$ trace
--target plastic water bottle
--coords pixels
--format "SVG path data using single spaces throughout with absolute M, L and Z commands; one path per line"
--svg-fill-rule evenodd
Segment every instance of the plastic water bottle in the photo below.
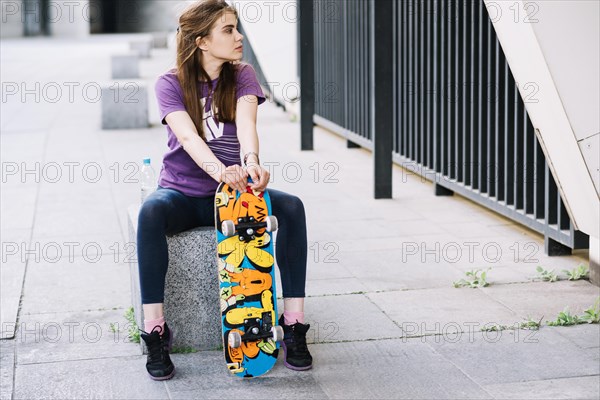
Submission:
M 142 167 L 140 171 L 141 195 L 141 202 L 143 203 L 146 198 L 153 192 L 155 191 L 157 182 L 155 172 L 151 165 L 151 158 L 144 158 Z

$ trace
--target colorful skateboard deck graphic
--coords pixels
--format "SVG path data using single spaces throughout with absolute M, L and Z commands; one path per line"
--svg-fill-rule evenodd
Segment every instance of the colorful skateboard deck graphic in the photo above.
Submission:
M 215 217 L 217 241 L 219 288 L 222 324 L 223 345 L 227 366 L 231 373 L 241 377 L 256 377 L 269 371 L 275 364 L 279 348 L 278 341 L 283 339 L 283 330 L 277 326 L 277 311 L 272 234 L 277 228 L 277 219 L 270 215 L 271 206 L 268 192 L 254 192 L 248 187 L 246 192 L 240 193 L 221 182 L 215 196 Z

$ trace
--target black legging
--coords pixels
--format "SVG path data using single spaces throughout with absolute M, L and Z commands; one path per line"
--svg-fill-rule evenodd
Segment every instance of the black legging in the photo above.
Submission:
M 176 190 L 160 187 L 144 201 L 138 216 L 137 247 L 142 304 L 163 303 L 165 282 L 168 265 L 168 249 L 165 235 L 171 235 L 200 226 L 214 226 L 214 197 L 189 197 Z M 307 238 L 304 205 L 298 197 L 276 190 L 268 189 L 272 206 L 272 213 L 278 220 L 277 242 L 275 246 L 276 258 L 281 277 L 283 298 L 305 297 L 305 287 L 307 252 Z M 218 279 L 215 271 L 214 279 Z

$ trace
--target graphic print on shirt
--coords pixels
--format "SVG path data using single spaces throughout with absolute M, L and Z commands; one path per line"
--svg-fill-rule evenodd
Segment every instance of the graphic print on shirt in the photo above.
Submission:
M 222 136 L 224 128 L 224 124 L 214 118 L 212 107 L 210 107 L 208 111 L 205 109 L 205 105 L 208 98 L 201 98 L 201 105 L 203 112 L 203 125 L 205 133 L 206 140 L 209 141 L 216 139 Z M 215 106 L 217 114 L 219 109 Z

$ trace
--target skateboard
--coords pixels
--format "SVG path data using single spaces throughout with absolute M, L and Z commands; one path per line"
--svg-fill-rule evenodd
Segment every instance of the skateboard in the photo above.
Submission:
M 215 193 L 215 223 L 216 227 L 219 289 L 223 342 L 223 346 L 227 367 L 232 374 L 241 377 L 257 377 L 269 371 L 276 362 L 280 343 L 284 336 L 282 327 L 277 325 L 277 310 L 272 233 L 277 230 L 277 218 L 271 215 L 271 205 L 268 192 L 257 192 L 247 187 L 246 192 L 241 193 L 222 182 Z

